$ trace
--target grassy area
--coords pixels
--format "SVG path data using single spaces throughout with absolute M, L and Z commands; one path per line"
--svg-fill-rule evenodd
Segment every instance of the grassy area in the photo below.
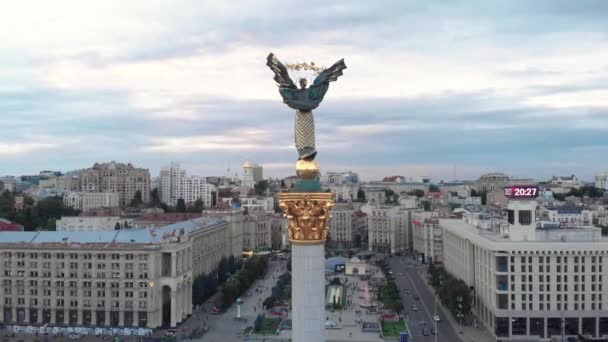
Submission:
M 266 335 L 274 335 L 280 324 L 282 320 L 281 318 L 264 318 L 259 329 L 254 331 L 253 334 Z
M 384 321 L 382 323 L 382 328 L 383 336 L 388 337 L 396 337 L 400 336 L 400 332 L 406 331 L 406 327 L 403 320 L 400 319 L 400 320 L 396 322 Z

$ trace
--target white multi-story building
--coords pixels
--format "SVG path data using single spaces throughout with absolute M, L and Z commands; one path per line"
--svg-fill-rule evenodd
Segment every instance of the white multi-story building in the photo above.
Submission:
M 417 212 L 412 214 L 413 246 L 413 250 L 418 253 L 420 262 L 443 262 L 443 233 L 435 212 Z
M 351 203 L 338 202 L 332 207 L 329 225 L 329 241 L 332 245 L 349 248 L 354 246 L 355 240 L 357 233 L 357 227 L 353 225 L 354 209 Z
M 206 177 L 188 176 L 185 170 L 181 169 L 181 164 L 173 162 L 168 166 L 161 168 L 158 187 L 160 195 L 161 201 L 171 206 L 175 206 L 179 199 L 183 199 L 186 204 L 191 204 L 201 199 L 205 208 L 211 207 L 214 202 L 214 194 L 218 193 L 216 186 L 207 182 Z
M 365 205 L 360 209 L 367 215 L 368 231 L 368 245 L 369 251 L 381 251 L 391 253 L 401 252 L 412 248 L 412 213 L 420 210 L 416 208 L 405 209 L 398 206 L 382 205 Z
M 253 196 L 249 197 L 242 196 L 238 198 L 241 202 L 241 207 L 250 210 L 257 211 L 261 210 L 267 213 L 274 213 L 274 197 L 257 196 Z
M 120 194 L 116 192 L 69 192 L 64 194 L 63 199 L 64 205 L 69 206 L 75 209 L 85 212 L 93 209 L 102 208 L 115 208 L 120 206 Z
M 577 178 L 573 173 L 571 176 L 553 176 L 551 180 L 550 179 L 550 184 L 551 184 L 567 188 L 578 188 L 582 186 L 583 182 Z
M 595 174 L 595 187 L 601 189 L 608 189 L 608 171 L 604 172 L 599 172 Z
M 121 218 L 117 216 L 71 216 L 67 217 L 65 216 L 56 221 L 56 230 L 59 231 L 115 231 L 113 230 L 124 228 L 125 226 L 132 227 L 133 219 L 127 218 Z
M 579 206 L 568 204 L 560 206 L 554 207 L 546 207 L 545 209 L 551 222 L 559 223 L 566 226 L 588 226 L 592 225 L 593 221 L 593 215 L 592 211 L 584 210 L 582 206 Z
M 443 219 L 439 221 L 443 231 L 444 264 L 447 271 L 465 282 L 474 290 L 472 308 L 478 319 L 499 340 L 549 341 L 551 337 L 585 335 L 596 337 L 608 335 L 608 299 L 605 292 L 608 273 L 608 240 L 602 238 L 600 229 L 591 227 L 581 228 L 560 228 L 556 225 L 537 226 L 535 218 L 536 201 L 512 201 L 508 205 L 508 225 L 497 229 L 481 229 L 462 220 Z
M 163 326 L 174 327 L 192 314 L 192 284 L 196 277 L 217 268 L 220 259 L 229 255 L 227 225 L 223 220 L 214 218 L 203 218 L 154 229 L 125 230 L 107 232 L 31 232 L 3 233 L 0 237 L 0 254 L 3 260 L 0 264 L 0 321 L 6 324 L 80 326 L 113 326 L 157 328 Z

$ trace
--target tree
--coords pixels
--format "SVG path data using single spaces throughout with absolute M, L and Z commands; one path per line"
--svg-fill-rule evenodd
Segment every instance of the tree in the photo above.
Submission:
M 136 207 L 140 206 L 143 202 L 142 201 L 142 194 L 140 190 L 137 190 L 133 198 L 130 203 L 131 208 L 132 207 Z
M 424 197 L 424 191 L 420 189 L 417 189 L 407 192 L 407 195 L 411 196 L 415 196 L 421 198 L 419 197 Z
M 25 195 L 24 196 L 24 205 L 27 206 L 33 206 L 35 203 L 34 199 L 32 197 Z
M 151 207 L 156 207 L 160 205 L 162 201 L 161 201 L 158 189 L 156 188 L 152 190 L 150 194 L 150 203 L 149 203 Z
M 430 201 L 426 200 L 422 201 L 421 202 L 423 206 L 424 210 L 425 211 L 431 211 L 431 205 Z
M 265 194 L 267 189 L 268 189 L 269 184 L 268 180 L 261 180 L 254 184 L 254 190 L 255 194 L 260 195 L 260 196 Z
M 180 198 L 179 198 L 176 205 L 175 211 L 178 213 L 185 213 L 186 211 L 186 207 L 184 199 Z
M 366 200 L 365 193 L 363 189 L 359 189 L 357 192 L 357 198 L 359 202 L 365 202 Z
M 204 209 L 204 203 L 202 199 L 200 198 L 198 199 L 197 199 L 193 205 L 188 207 L 187 211 L 193 213 L 201 213 Z

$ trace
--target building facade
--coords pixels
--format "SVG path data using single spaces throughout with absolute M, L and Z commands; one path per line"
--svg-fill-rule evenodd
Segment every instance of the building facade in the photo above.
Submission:
M 119 205 L 122 207 L 129 205 L 134 198 L 137 192 L 141 193 L 141 198 L 143 202 L 148 202 L 150 193 L 150 175 L 148 169 L 136 168 L 130 164 L 111 162 L 102 164 L 96 163 L 93 167 L 80 172 L 79 178 L 81 191 L 89 193 L 118 193 L 119 197 Z
M 419 211 L 417 208 L 402 208 L 398 206 L 382 205 L 365 205 L 360 209 L 367 215 L 368 245 L 369 251 L 375 251 L 391 253 L 401 252 L 412 249 L 412 213 Z
M 127 218 L 123 218 L 116 216 L 65 216 L 56 221 L 56 231 L 112 231 L 126 227 L 132 227 L 133 219 Z
M 551 337 L 574 337 L 579 334 L 595 337 L 608 336 L 608 311 L 605 293 L 605 285 L 608 274 L 608 241 L 601 237 L 601 231 L 596 228 L 557 228 L 553 225 L 537 229 L 535 217 L 535 201 L 510 201 L 509 206 L 508 226 L 495 229 L 484 229 L 460 220 L 439 220 L 444 234 L 444 263 L 446 270 L 456 277 L 461 279 L 474 289 L 472 307 L 479 321 L 491 331 L 497 339 L 549 341 Z
M 337 202 L 332 209 L 330 218 L 328 235 L 329 235 L 328 243 L 335 246 L 350 248 L 355 246 L 355 240 L 357 233 L 357 227 L 353 224 L 354 210 L 352 204 L 343 202 Z
M 601 189 L 608 189 L 608 171 L 606 172 L 600 172 L 595 174 L 595 187 Z
M 225 247 L 229 244 L 226 221 L 215 218 L 203 218 L 159 228 L 124 230 L 108 232 L 27 232 L 6 233 L 0 236 L 0 252 L 3 257 L 0 266 L 0 321 L 9 324 L 40 324 L 72 326 L 110 326 L 158 328 L 162 326 L 174 327 L 192 314 L 192 282 L 198 275 L 212 271 L 230 251 Z
M 413 250 L 419 254 L 419 260 L 425 263 L 438 262 L 443 262 L 443 232 L 439 224 L 438 218 L 434 212 L 417 212 L 412 214 L 412 228 L 413 232 L 412 236 L 413 240 Z
M 116 208 L 120 206 L 120 194 L 115 192 L 68 192 L 63 195 L 63 201 L 65 205 L 84 212 L 94 209 L 101 208 Z
M 182 169 L 179 163 L 172 162 L 169 166 L 161 168 L 160 174 L 158 181 L 159 196 L 162 202 L 172 206 L 176 206 L 179 199 L 183 199 L 187 205 L 191 205 L 199 199 L 203 201 L 203 207 L 208 208 L 215 204 L 216 197 L 218 193 L 217 188 L 214 184 L 208 183 L 206 177 L 188 176 L 186 170 Z

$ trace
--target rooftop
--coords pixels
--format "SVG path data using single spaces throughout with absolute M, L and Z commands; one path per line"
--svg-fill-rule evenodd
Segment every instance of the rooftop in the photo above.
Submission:
M 545 248 L 555 248 L 558 244 L 560 249 L 568 249 L 572 248 L 581 249 L 588 248 L 591 246 L 600 246 L 604 248 L 608 247 L 608 239 L 601 237 L 601 229 L 592 227 L 578 227 L 554 229 L 537 229 L 535 233 L 535 239 L 526 241 L 514 241 L 497 230 L 480 229 L 462 220 L 456 219 L 439 219 L 440 226 L 445 230 L 449 231 L 467 239 L 476 244 L 490 249 L 503 250 L 510 247 L 515 248 L 524 248 L 527 246 L 534 245 L 540 249 Z
M 202 213 L 156 213 L 147 215 L 137 217 L 134 221 L 139 223 L 144 222 L 159 222 L 174 223 L 182 221 L 190 220 L 195 219 L 202 217 Z
M 0 233 L 0 244 L 4 244 L 17 243 L 21 244 L 25 243 L 49 245 L 49 247 L 61 245 L 76 248 L 80 248 L 84 244 L 89 245 L 93 245 L 98 248 L 107 248 L 116 247 L 125 244 L 158 244 L 174 242 L 179 235 L 182 228 L 185 234 L 213 228 L 225 222 L 222 219 L 214 217 L 206 217 L 176 223 L 157 228 L 128 229 L 124 229 L 116 231 L 48 231 L 26 232 L 4 232 Z

